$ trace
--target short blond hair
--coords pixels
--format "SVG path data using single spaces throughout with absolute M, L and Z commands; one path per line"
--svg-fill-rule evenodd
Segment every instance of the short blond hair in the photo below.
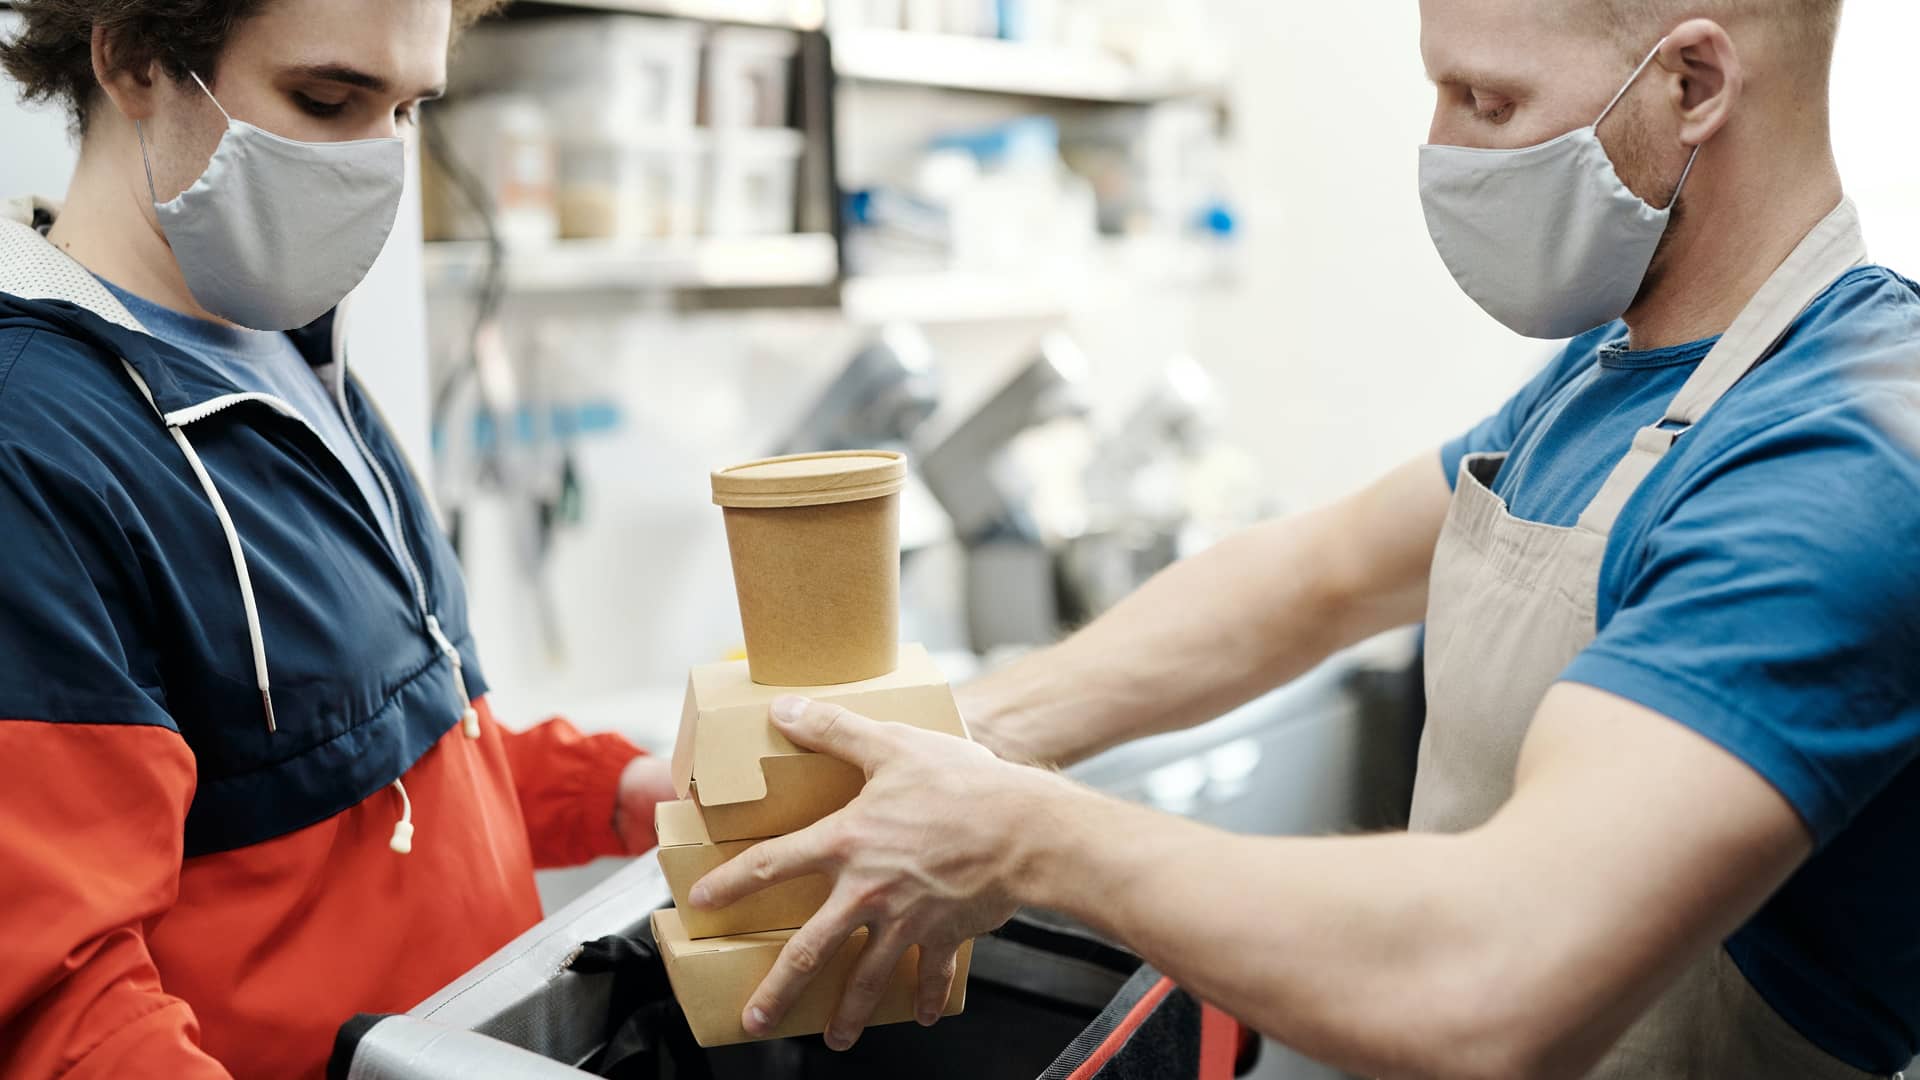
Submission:
M 1689 18 L 1708 18 L 1725 23 L 1762 21 L 1783 30 L 1783 40 L 1797 56 L 1814 65 L 1822 72 L 1830 68 L 1844 0 L 1552 0 L 1567 14 L 1612 36 L 1626 51 L 1643 53 L 1651 48 L 1657 36 Z

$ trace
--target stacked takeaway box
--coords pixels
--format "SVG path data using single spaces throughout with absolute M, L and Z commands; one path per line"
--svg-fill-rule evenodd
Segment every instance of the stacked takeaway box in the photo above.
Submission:
M 790 936 L 826 902 L 831 882 L 820 875 L 779 884 L 718 911 L 695 911 L 686 898 L 702 875 L 761 841 L 805 828 L 849 803 L 865 780 L 857 766 L 793 745 L 770 724 L 768 707 L 781 694 L 798 694 L 873 718 L 964 737 L 965 729 L 947 683 L 922 647 L 899 644 L 899 497 L 908 466 L 899 453 L 855 452 L 767 459 L 713 474 L 713 499 L 724 511 L 748 655 L 746 660 L 693 668 L 672 764 L 679 799 L 657 807 L 659 859 L 677 906 L 654 914 L 653 927 L 675 993 L 701 1046 L 749 1041 L 740 1015 Z M 770 1037 L 815 1034 L 827 1027 L 867 937 L 862 929 L 823 965 Z M 911 1020 L 919 954 L 911 948 L 902 958 L 871 1023 Z M 964 1004 L 970 945 L 964 949 L 945 1014 L 957 1014 Z

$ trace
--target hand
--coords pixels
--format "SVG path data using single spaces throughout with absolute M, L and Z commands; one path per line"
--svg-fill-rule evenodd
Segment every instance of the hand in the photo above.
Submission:
M 639 855 L 657 845 L 654 825 L 656 804 L 677 798 L 669 758 L 644 755 L 635 758 L 620 774 L 612 827 L 629 854 Z
M 864 769 L 866 786 L 849 805 L 806 829 L 762 842 L 705 876 L 691 891 L 690 903 L 705 910 L 724 907 L 773 884 L 814 873 L 831 874 L 835 887 L 819 912 L 792 936 L 742 1014 L 747 1033 L 762 1036 L 777 1025 L 812 977 L 862 925 L 869 934 L 826 1035 L 827 1046 L 844 1051 L 859 1037 L 907 949 L 918 946 L 919 987 L 915 997 L 916 1017 L 925 1026 L 937 1021 L 950 994 L 959 944 L 1003 924 L 1018 907 L 1013 889 L 1022 878 L 1026 831 L 1045 819 L 1042 804 L 1067 782 L 1052 774 L 1005 763 L 975 743 L 902 725 L 877 722 L 835 706 L 782 696 L 770 712 L 781 734 L 802 747 L 834 755 Z

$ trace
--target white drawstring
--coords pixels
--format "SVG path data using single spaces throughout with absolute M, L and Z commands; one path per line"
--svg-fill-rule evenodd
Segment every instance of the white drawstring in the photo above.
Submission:
M 436 616 L 428 615 L 426 621 L 429 632 L 441 650 L 451 662 L 460 712 L 459 716 L 464 734 L 469 738 L 476 739 L 481 736 L 478 712 L 473 706 L 464 681 L 463 664 L 460 654 L 443 632 Z
M 398 854 L 409 854 L 412 849 L 412 841 L 414 834 L 414 826 L 411 820 L 411 803 L 401 779 L 396 779 L 390 786 L 398 792 L 402 801 L 402 817 L 395 825 L 389 847 Z
M 266 718 L 269 734 L 277 731 L 271 694 L 267 662 L 257 605 L 243 549 L 235 527 L 224 501 L 196 451 L 180 426 L 169 421 L 166 428 L 185 456 L 215 512 L 226 538 L 235 575 L 241 592 L 258 688 Z M 149 404 L 158 410 L 148 386 L 133 367 L 123 359 L 123 366 Z
M 222 498 L 194 448 L 181 428 L 171 426 L 170 433 L 185 455 L 214 508 L 227 540 L 236 577 L 241 591 L 258 687 L 266 715 L 268 731 L 273 734 L 277 729 L 270 690 L 268 669 L 263 637 L 256 601 L 247 564 L 238 534 Z

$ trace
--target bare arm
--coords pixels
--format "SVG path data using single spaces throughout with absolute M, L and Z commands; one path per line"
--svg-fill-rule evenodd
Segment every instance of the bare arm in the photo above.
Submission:
M 1110 930 L 1187 987 L 1307 1054 L 1371 1076 L 1582 1076 L 1686 964 L 1733 933 L 1809 854 L 1812 841 L 1794 811 L 1769 784 L 1725 751 L 1663 716 L 1591 688 L 1562 684 L 1544 702 L 1521 761 L 1515 797 L 1486 827 L 1457 836 L 1399 834 L 1347 839 L 1268 839 L 1225 834 L 1130 806 L 1079 796 L 1032 869 L 1025 901 L 1061 908 Z
M 1583 1075 L 1682 968 L 1736 930 L 1809 854 L 1813 842 L 1797 814 L 1775 789 L 1738 759 L 1673 720 L 1598 690 L 1563 683 L 1544 700 L 1520 762 L 1515 795 L 1490 823 L 1467 834 L 1308 839 L 1238 836 L 1107 798 L 1050 773 L 1008 764 L 963 741 L 864 719 L 829 706 L 775 706 L 776 720 L 791 739 L 862 764 L 871 779 L 853 804 L 809 829 L 762 843 L 703 880 L 693 899 L 718 905 L 782 879 L 818 871 L 835 875 L 833 898 L 793 938 L 749 1006 L 749 1031 L 775 1022 L 819 963 L 862 924 L 874 930 L 827 1040 L 836 1047 L 853 1042 L 904 949 L 920 946 L 923 1010 L 945 1000 L 954 943 L 995 925 L 1021 903 L 1062 910 L 1111 932 L 1181 983 L 1271 1036 L 1349 1071 L 1382 1077 L 1491 1078 Z
M 1255 527 L 1166 570 L 1079 634 L 962 689 L 960 702 L 977 739 L 1007 758 L 1064 765 L 1130 739 L 1204 722 L 1306 671 L 1335 651 L 1386 629 L 1416 621 L 1424 614 L 1428 571 L 1451 494 L 1436 453 L 1426 453 L 1340 503 Z

